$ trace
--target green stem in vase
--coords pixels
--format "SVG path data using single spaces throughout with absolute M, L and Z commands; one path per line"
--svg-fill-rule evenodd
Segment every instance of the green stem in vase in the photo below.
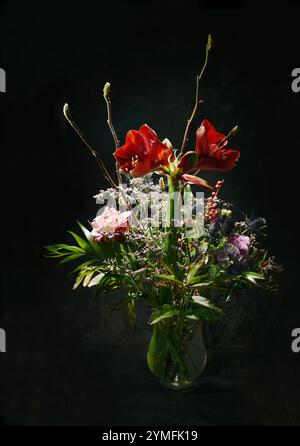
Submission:
M 164 247 L 164 256 L 171 268 L 174 272 L 176 268 L 176 261 L 177 245 L 176 247 L 177 230 L 174 223 L 175 213 L 175 200 L 176 192 L 178 192 L 178 181 L 173 179 L 172 177 L 169 177 L 168 180 L 169 198 L 167 214 L 167 225 L 166 229 L 167 233 L 165 242 Z

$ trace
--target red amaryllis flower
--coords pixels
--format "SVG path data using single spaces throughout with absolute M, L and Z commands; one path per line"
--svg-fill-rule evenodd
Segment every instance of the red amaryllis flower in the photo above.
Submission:
M 209 185 L 209 183 L 205 180 L 196 176 L 187 173 L 191 171 L 197 169 L 199 158 L 197 154 L 193 151 L 189 151 L 184 154 L 179 161 L 178 166 L 181 172 L 181 177 L 180 177 L 185 183 L 190 184 L 194 184 L 200 186 L 206 187 L 210 189 L 213 189 L 213 187 Z
M 226 148 L 229 139 L 224 135 L 216 131 L 212 124 L 206 119 L 202 121 L 202 122 L 196 133 L 196 144 L 195 153 L 199 156 L 198 167 L 199 170 L 204 170 L 227 171 L 232 169 L 235 165 L 240 155 L 238 151 Z
M 114 156 L 123 171 L 135 177 L 143 176 L 157 169 L 162 165 L 168 165 L 168 158 L 173 155 L 173 147 L 169 144 L 165 144 L 159 140 L 155 131 L 150 128 L 146 123 L 137 130 L 131 130 L 127 132 L 125 144 L 115 151 Z

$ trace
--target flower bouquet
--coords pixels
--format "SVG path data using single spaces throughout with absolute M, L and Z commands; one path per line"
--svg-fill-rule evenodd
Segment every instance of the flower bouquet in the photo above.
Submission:
M 202 334 L 202 322 L 211 322 L 221 317 L 228 301 L 235 299 L 239 290 L 258 286 L 274 290 L 273 274 L 278 268 L 275 262 L 258 243 L 267 222 L 262 218 L 251 218 L 235 219 L 233 206 L 221 199 L 220 194 L 224 182 L 220 180 L 213 186 L 197 175 L 205 171 L 227 171 L 234 168 L 240 156 L 239 152 L 228 147 L 229 141 L 237 133 L 237 126 L 226 134 L 219 133 L 207 119 L 203 120 L 196 132 L 196 144 L 187 151 L 188 137 L 200 103 L 199 85 L 207 64 L 212 42 L 210 35 L 206 45 L 206 57 L 201 71 L 196 78 L 195 106 L 187 123 L 180 149 L 176 150 L 168 139 L 160 140 L 155 131 L 145 124 L 138 129 L 128 131 L 124 145 L 120 145 L 113 125 L 109 83 L 105 84 L 103 92 L 107 107 L 107 121 L 115 143 L 116 179 L 106 168 L 102 159 L 73 120 L 68 105 L 64 105 L 64 114 L 66 118 L 96 159 L 109 185 L 106 190 L 101 190 L 95 197 L 100 209 L 88 228 L 79 223 L 83 236 L 70 231 L 75 243 L 71 244 L 55 244 L 47 247 L 49 257 L 59 260 L 61 264 L 72 261 L 76 262 L 74 289 L 81 285 L 95 288 L 99 293 L 120 289 L 119 307 L 127 309 L 130 322 L 134 328 L 136 321 L 135 305 L 138 299 L 144 300 L 152 312 L 149 321 L 152 331 L 147 357 L 148 366 L 164 386 L 173 389 L 183 389 L 192 385 L 204 369 L 206 362 L 206 354 Z M 209 196 L 205 197 L 199 187 L 209 190 Z

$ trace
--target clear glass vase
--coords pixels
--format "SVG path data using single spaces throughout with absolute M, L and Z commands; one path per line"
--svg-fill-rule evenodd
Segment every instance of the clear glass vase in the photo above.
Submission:
M 174 320 L 170 321 L 163 321 L 154 325 L 147 356 L 147 361 L 149 369 L 157 376 L 163 386 L 169 389 L 176 390 L 186 389 L 195 386 L 197 378 L 201 375 L 205 368 L 207 360 L 207 355 L 203 337 L 201 321 L 196 321 L 184 323 Z

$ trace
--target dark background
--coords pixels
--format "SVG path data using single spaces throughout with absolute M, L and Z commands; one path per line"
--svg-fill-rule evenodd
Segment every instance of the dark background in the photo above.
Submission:
M 299 354 L 291 353 L 291 329 L 300 326 L 298 280 L 298 188 L 299 117 L 300 95 L 291 91 L 291 70 L 299 65 L 300 46 L 297 31 L 300 11 L 293 5 L 264 9 L 252 3 L 232 2 L 229 8 L 213 8 L 206 2 L 68 1 L 2 1 L 0 8 L 0 65 L 7 73 L 7 92 L 0 95 L 2 160 L 1 165 L 2 276 L 0 325 L 7 333 L 7 353 L 1 355 L 0 412 L 3 424 L 42 425 L 92 425 L 300 424 Z M 102 296 L 97 300 L 86 290 L 71 291 L 72 279 L 43 256 L 43 245 L 69 239 L 64 230 L 76 228 L 76 219 L 84 222 L 93 218 L 97 210 L 93 196 L 105 183 L 94 160 L 62 117 L 63 103 L 69 102 L 74 117 L 105 159 L 108 166 L 113 170 L 113 144 L 107 127 L 102 92 L 104 82 L 111 81 L 114 123 L 122 142 L 127 130 L 147 122 L 162 138 L 167 137 L 178 146 L 193 104 L 195 75 L 202 64 L 207 33 L 212 33 L 215 44 L 201 88 L 203 102 L 196 124 L 206 116 L 224 133 L 238 123 L 240 132 L 231 145 L 241 151 L 241 159 L 236 170 L 221 176 L 226 180 L 222 196 L 247 213 L 265 216 L 269 222 L 269 237 L 265 243 L 284 266 L 279 294 L 252 293 L 242 301 L 247 311 L 249 299 L 256 304 L 227 346 L 209 345 L 210 363 L 197 391 L 178 393 L 162 389 L 146 368 L 145 356 L 150 332 L 146 325 L 147 311 L 141 307 L 138 333 L 132 334 L 123 315 L 111 310 L 118 296 Z M 206 178 L 214 182 L 220 177 L 209 173 Z

